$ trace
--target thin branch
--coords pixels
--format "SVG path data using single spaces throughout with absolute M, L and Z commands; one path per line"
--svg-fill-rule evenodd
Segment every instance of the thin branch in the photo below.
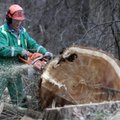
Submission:
M 111 21 L 99 24 L 96 25 L 89 29 L 83 36 L 81 40 L 83 40 L 89 32 L 96 28 L 96 27 L 101 26 L 106 24 L 110 24 L 118 22 L 120 22 L 120 20 L 116 20 L 118 21 Z

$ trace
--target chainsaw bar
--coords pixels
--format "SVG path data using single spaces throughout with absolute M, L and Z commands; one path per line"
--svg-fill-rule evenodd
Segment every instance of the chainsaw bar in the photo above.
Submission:
M 45 57 L 43 56 L 41 56 L 37 58 L 32 61 L 32 66 L 36 61 L 41 60 Z

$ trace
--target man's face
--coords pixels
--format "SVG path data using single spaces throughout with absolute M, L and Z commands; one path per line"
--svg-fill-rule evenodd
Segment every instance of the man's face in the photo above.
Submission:
M 12 19 L 12 27 L 17 30 L 17 28 L 18 30 L 22 22 L 22 20 L 18 20 Z

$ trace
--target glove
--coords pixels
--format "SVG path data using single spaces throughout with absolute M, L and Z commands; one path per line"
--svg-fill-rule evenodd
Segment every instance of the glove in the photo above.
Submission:
M 53 58 L 53 54 L 50 52 L 46 52 L 44 55 L 44 57 L 48 58 L 49 60 Z
M 25 58 L 26 60 L 30 54 L 30 52 L 24 49 L 23 51 L 22 49 L 22 53 L 21 56 Z
M 22 50 L 22 52 L 21 56 L 27 56 L 31 53 L 30 52 L 26 50 Z

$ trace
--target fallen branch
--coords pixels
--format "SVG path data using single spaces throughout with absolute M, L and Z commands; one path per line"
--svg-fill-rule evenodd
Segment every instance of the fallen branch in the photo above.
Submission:
M 19 119 L 17 118 L 21 118 L 25 115 L 35 119 L 41 118 L 42 117 L 42 113 L 39 111 L 35 111 L 31 109 L 28 108 L 28 109 L 23 108 L 23 109 L 19 107 L 6 103 L 4 103 L 3 111 L 2 112 L 0 116 L 0 119 L 3 119 L 4 117 L 4 119 L 9 117 L 10 118 L 15 117 L 13 118 Z

